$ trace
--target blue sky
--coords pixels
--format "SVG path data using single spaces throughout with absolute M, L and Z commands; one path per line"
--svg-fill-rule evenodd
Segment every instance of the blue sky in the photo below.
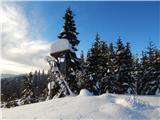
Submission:
M 157 2 L 106 2 L 101 2 L 24 2 L 23 4 L 27 15 L 29 18 L 33 10 L 39 14 L 39 19 L 43 19 L 43 26 L 45 26 L 45 30 L 41 33 L 47 40 L 52 41 L 56 39 L 58 35 L 62 28 L 63 22 L 62 18 L 64 15 L 66 9 L 69 5 L 71 7 L 75 15 L 75 19 L 77 27 L 79 33 L 78 37 L 81 42 L 78 46 L 79 50 L 83 50 L 86 52 L 91 46 L 94 41 L 96 31 L 99 32 L 101 38 L 109 43 L 111 41 L 115 43 L 119 35 L 125 43 L 127 41 L 131 43 L 132 51 L 135 53 L 141 53 L 142 49 L 145 49 L 147 45 L 149 40 L 152 40 L 158 46 L 160 46 L 160 39 L 159 35 L 160 33 L 159 28 L 160 4 Z
M 79 51 L 77 52 L 78 57 L 82 49 L 86 55 L 86 53 L 91 46 L 95 39 L 96 32 L 99 32 L 100 38 L 108 43 L 113 42 L 115 46 L 115 43 L 120 35 L 124 43 L 128 42 L 131 43 L 131 49 L 134 54 L 137 53 L 140 55 L 142 50 L 145 50 L 148 44 L 149 40 L 151 40 L 155 43 L 157 47 L 160 47 L 160 2 L 107 2 L 103 1 L 99 2 L 88 2 L 84 1 L 78 2 L 56 2 L 52 1 L 48 2 L 8 2 L 3 4 L 2 9 L 2 14 L 0 16 L 2 18 L 2 24 L 3 28 L 2 35 L 2 57 L 0 66 L 2 70 L 7 73 L 17 73 L 34 71 L 36 69 L 43 69 L 48 70 L 48 64 L 44 61 L 44 57 L 49 53 L 50 46 L 53 41 L 57 39 L 57 36 L 60 32 L 62 28 L 64 22 L 62 18 L 64 15 L 67 8 L 71 7 L 75 15 L 74 19 L 75 19 L 77 30 L 80 34 L 78 36 L 80 43 L 78 46 Z

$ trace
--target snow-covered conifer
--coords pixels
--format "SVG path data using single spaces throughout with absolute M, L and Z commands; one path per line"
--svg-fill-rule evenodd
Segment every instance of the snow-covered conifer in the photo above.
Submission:
M 22 92 L 22 96 L 20 102 L 21 100 L 21 104 L 26 104 L 38 102 L 38 99 L 34 92 L 33 87 L 33 75 L 30 71 L 29 75 L 26 75 L 25 77 L 26 79 L 25 84 L 25 88 Z
M 154 42 L 150 42 L 146 52 L 145 56 L 143 56 L 142 63 L 141 63 L 142 65 L 143 73 L 141 77 L 141 86 L 143 86 L 143 88 L 141 92 L 141 94 L 150 95 L 155 95 L 157 90 L 159 89 L 159 81 L 160 69 L 159 54 L 158 50 L 159 51 L 153 43 Z
M 131 56 L 130 48 L 128 43 L 124 46 L 120 37 L 119 38 L 117 44 L 117 49 L 115 55 L 116 53 L 115 57 L 114 68 L 114 73 L 116 81 L 115 86 L 116 84 L 116 93 L 123 94 L 132 93 L 133 89 L 133 86 L 131 76 L 132 61 Z
M 67 52 L 65 56 L 66 68 L 65 73 L 66 71 L 65 75 L 65 79 L 67 82 L 69 86 L 73 93 L 74 92 L 76 94 L 80 93 L 79 92 L 79 90 L 77 86 L 78 81 L 75 80 L 77 80 L 76 77 L 76 73 L 78 69 L 79 71 L 80 67 L 80 62 L 76 55 L 75 51 L 77 51 L 77 50 L 76 46 L 78 45 L 80 41 L 77 39 L 77 35 L 79 34 L 76 29 L 76 25 L 74 20 L 74 16 L 72 11 L 69 7 L 66 11 L 64 18 L 63 16 L 64 22 L 64 24 L 63 29 L 59 36 L 58 37 L 58 38 L 63 39 L 64 39 L 68 40 L 71 45 L 72 45 L 72 50 L 73 48 L 74 52 Z
M 104 56 L 103 58 L 101 52 L 103 51 L 99 49 L 102 45 L 98 34 L 97 32 L 94 44 L 93 43 L 92 47 L 88 52 L 87 58 L 86 61 L 86 67 L 87 65 L 86 71 L 87 79 L 88 77 L 86 85 L 88 90 L 94 94 L 96 95 L 101 94 L 100 88 L 101 80 L 103 77 L 103 67 L 106 67 L 104 66 L 103 66 L 105 61 L 104 58 Z M 103 43 L 103 47 L 106 48 L 105 43 Z
M 102 80 L 104 83 L 105 81 L 104 87 L 106 87 L 102 90 L 105 92 L 111 93 L 115 93 L 116 87 L 115 83 L 114 68 L 115 54 L 113 43 L 110 43 L 109 46 L 106 58 L 106 65 L 107 63 L 106 67 L 106 71 Z

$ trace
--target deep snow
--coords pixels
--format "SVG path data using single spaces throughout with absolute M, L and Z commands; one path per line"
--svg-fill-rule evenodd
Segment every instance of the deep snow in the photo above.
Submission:
M 64 51 L 67 50 L 73 51 L 72 47 L 68 40 L 66 39 L 59 39 L 55 41 L 53 42 L 55 43 L 52 43 L 50 51 L 51 54 Z
M 2 118 L 5 119 L 58 119 L 78 119 L 76 120 L 83 119 L 108 119 L 129 120 L 138 119 L 142 120 L 144 119 L 148 120 L 153 119 L 160 119 L 160 97 L 158 96 L 136 96 L 136 98 L 132 96 L 128 95 L 124 95 L 106 94 L 108 93 L 98 96 L 94 96 L 86 90 L 82 90 L 80 94 L 81 95 L 76 96 L 61 98 L 50 100 L 44 102 L 27 105 L 17 107 L 8 109 L 6 108 L 1 109 L 2 111 Z

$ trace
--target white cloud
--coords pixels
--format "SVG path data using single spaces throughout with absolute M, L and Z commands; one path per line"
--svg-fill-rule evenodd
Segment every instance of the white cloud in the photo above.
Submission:
M 14 70 L 15 66 L 19 67 L 19 71 L 17 72 L 20 72 L 20 67 L 22 71 L 24 74 L 24 71 L 28 72 L 31 68 L 37 69 L 47 69 L 48 67 L 47 63 L 44 61 L 44 57 L 48 54 L 50 46 L 50 43 L 40 37 L 40 35 L 36 32 L 37 37 L 34 37 L 34 40 L 31 34 L 32 33 L 34 32 L 33 29 L 32 25 L 27 18 L 22 8 L 19 6 L 15 4 L 11 3 L 3 3 L 1 9 L 1 13 L 0 15 L 2 28 L 1 33 L 0 32 L 2 38 L 1 41 L 1 49 L 3 62 L 6 66 L 4 64 L 2 68 L 3 72 Z M 13 63 L 12 65 L 8 66 L 7 65 L 10 61 L 11 62 Z M 9 62 L 4 62 L 4 60 L 9 61 Z M 23 64 L 24 66 L 21 65 Z
M 0 69 L 2 72 L 16 74 L 24 73 L 35 72 L 33 71 L 40 68 L 33 67 L 35 66 L 30 66 L 23 64 L 18 63 L 11 61 L 0 59 Z

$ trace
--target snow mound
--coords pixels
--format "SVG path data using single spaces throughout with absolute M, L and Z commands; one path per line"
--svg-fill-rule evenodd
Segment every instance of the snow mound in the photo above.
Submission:
M 91 95 L 93 95 L 87 90 L 83 89 L 82 91 L 81 89 L 80 95 L 76 97 L 68 97 L 50 100 L 44 102 L 26 105 L 8 109 L 6 108 L 2 108 L 2 119 L 21 119 L 19 120 L 26 119 L 48 119 L 52 120 L 57 119 L 55 120 L 67 119 L 82 120 L 91 119 L 95 120 L 99 119 L 120 120 L 151 120 L 153 119 L 158 120 L 160 117 L 160 102 L 159 104 L 160 97 L 154 96 L 139 96 L 134 99 L 129 95 L 104 94 L 99 96 L 92 96 Z M 85 96 L 83 97 L 78 97 L 80 96 Z M 92 97 L 86 97 L 90 96 Z
M 107 93 L 108 94 L 104 94 L 100 96 L 98 96 L 99 98 L 104 99 L 113 103 L 121 105 L 125 107 L 131 107 L 137 109 L 149 109 L 154 107 L 148 102 L 150 101 L 146 101 L 146 98 L 145 101 L 140 99 L 142 97 L 138 97 L 130 95 L 118 95 L 120 96 L 124 96 L 122 97 L 116 97 L 115 95 Z M 160 97 L 155 96 L 154 96 L 156 100 L 156 97 L 158 98 Z M 153 99 L 152 96 L 151 98 Z M 145 97 L 147 97 L 146 95 Z
M 147 102 L 144 102 L 144 101 L 137 98 L 134 98 L 134 96 L 130 96 L 126 98 L 120 98 L 122 97 L 118 98 L 112 95 L 106 94 L 108 95 L 102 95 L 99 97 L 106 99 L 106 100 L 118 105 L 120 105 L 124 107 L 127 107 L 133 109 L 137 109 L 141 110 L 152 109 L 155 107 L 151 105 Z
M 104 99 L 110 102 L 114 102 L 115 104 L 115 101 L 116 97 L 108 93 L 98 96 L 100 99 Z
M 82 89 L 80 92 L 79 96 L 84 96 L 82 97 L 88 96 L 92 96 L 94 95 L 87 90 L 86 89 Z
M 121 98 L 117 98 L 115 101 L 115 103 L 121 105 L 125 107 L 130 107 L 131 106 L 131 102 L 130 104 L 129 101 L 125 99 Z
M 64 51 L 68 50 L 73 51 L 72 48 L 72 47 L 68 40 L 66 39 L 59 39 L 55 41 L 51 46 L 50 53 L 52 54 Z
M 134 109 L 144 110 L 148 109 L 152 109 L 155 107 L 151 105 L 147 102 L 143 102 L 145 101 L 139 99 L 135 99 L 132 97 L 124 100 L 128 103 L 128 106 L 132 107 Z

